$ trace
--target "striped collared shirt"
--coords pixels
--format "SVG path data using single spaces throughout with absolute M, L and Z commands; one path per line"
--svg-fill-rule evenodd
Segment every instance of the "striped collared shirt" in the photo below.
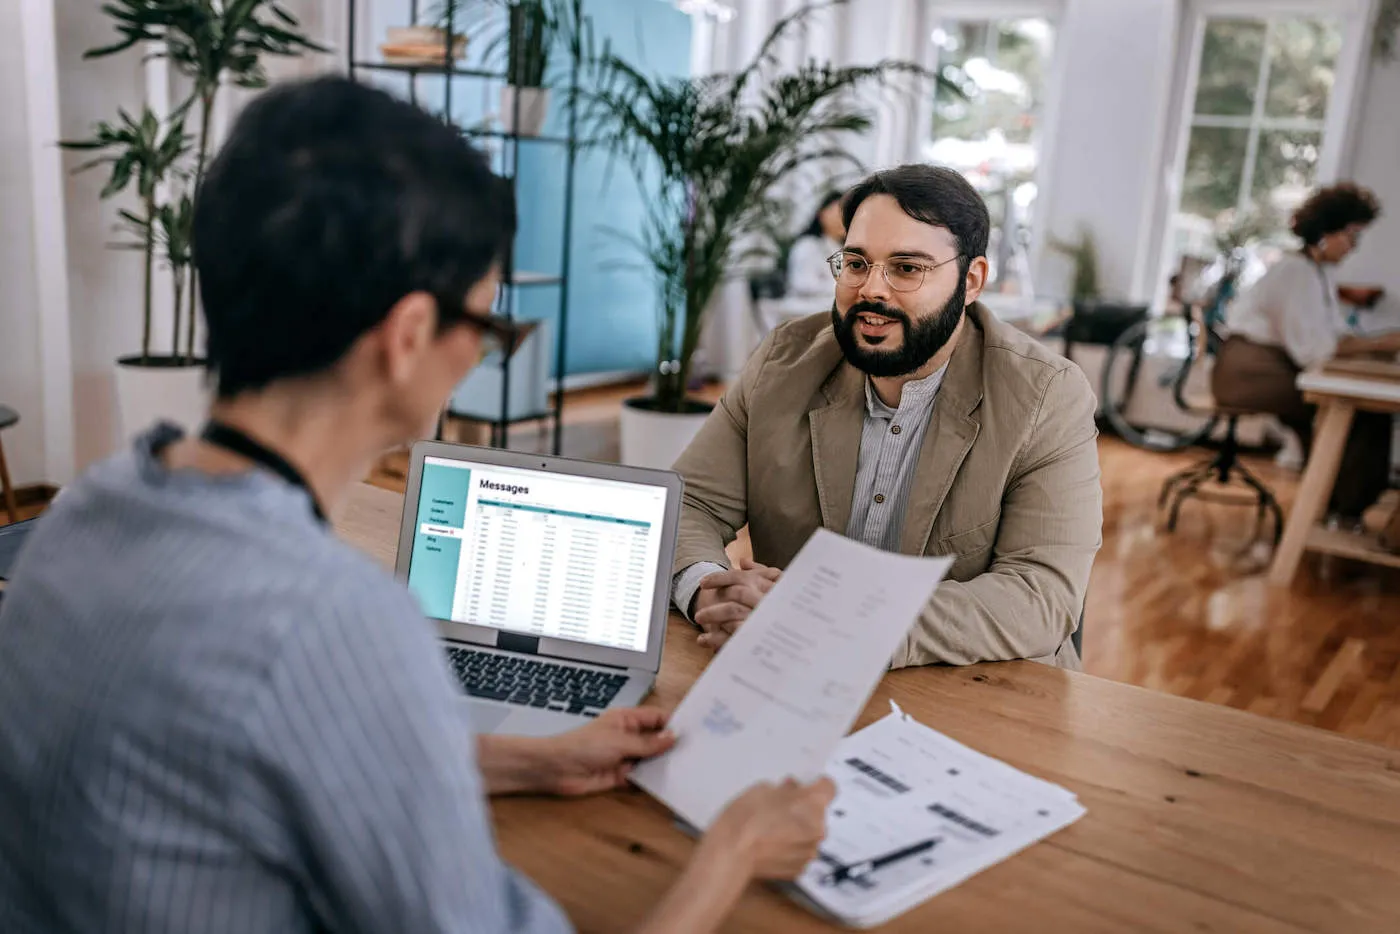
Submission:
M 0 612 L 0 930 L 8 934 L 126 931 L 165 932 L 562 932 L 570 926 L 554 904 L 498 858 L 475 759 L 475 740 L 432 628 L 405 587 L 315 521 L 308 496 L 263 470 L 223 478 L 165 468 L 153 452 L 176 432 L 158 429 L 66 490 L 30 535 Z
M 891 408 L 880 400 L 870 379 L 865 382 L 866 414 L 863 424 L 850 517 L 845 533 L 847 537 L 887 551 L 898 552 L 907 507 L 921 450 L 932 414 L 935 399 L 946 371 L 946 365 L 930 376 L 904 384 L 898 408 Z

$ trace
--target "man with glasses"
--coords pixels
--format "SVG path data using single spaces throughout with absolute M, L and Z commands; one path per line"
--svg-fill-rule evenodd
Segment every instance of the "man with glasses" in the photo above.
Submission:
M 1101 541 L 1102 509 L 1092 391 L 1080 369 L 994 317 L 976 300 L 987 279 L 988 211 L 967 180 L 948 168 L 909 165 L 871 175 L 844 198 L 845 244 L 828 259 L 836 289 L 831 312 L 785 323 L 767 337 L 675 466 L 687 482 L 672 592 L 675 604 L 702 630 L 698 641 L 717 650 L 752 611 L 814 530 L 822 526 L 891 552 L 955 556 L 950 574 L 891 660 L 892 667 L 1028 658 L 1076 669 L 1081 663 L 1072 641 L 1082 611 L 1091 565 Z M 731 569 L 724 549 L 747 524 L 754 558 Z
M 581 795 L 622 786 L 633 763 L 670 747 L 664 712 L 652 707 L 610 711 L 574 732 L 551 738 L 475 736 L 435 632 L 404 585 L 332 534 L 324 519 L 385 450 L 428 434 L 449 393 L 490 347 L 509 352 L 520 334 L 492 314 L 501 258 L 513 239 L 516 213 L 509 188 L 451 126 L 414 106 L 339 77 L 272 89 L 245 108 L 197 195 L 193 239 L 216 393 L 208 422 L 196 437 L 159 425 L 68 488 L 28 541 L 0 614 L 0 928 L 8 934 L 63 932 L 566 932 L 570 924 L 549 898 L 503 863 L 495 848 L 485 794 Z M 752 878 L 793 878 L 815 854 L 834 787 L 826 781 L 757 787 L 738 797 L 708 829 L 687 866 L 642 930 L 691 934 L 716 930 Z

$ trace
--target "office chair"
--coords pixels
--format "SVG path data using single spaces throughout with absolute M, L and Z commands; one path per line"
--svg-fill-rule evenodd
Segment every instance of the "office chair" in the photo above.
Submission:
M 1217 414 L 1226 419 L 1226 430 L 1218 450 L 1214 455 L 1172 475 L 1164 482 L 1159 495 L 1158 509 L 1168 509 L 1166 528 L 1169 533 L 1175 531 L 1181 507 L 1188 498 L 1194 498 L 1226 505 L 1254 505 L 1256 512 L 1256 537 L 1267 515 L 1273 518 L 1273 542 L 1276 547 L 1281 539 L 1284 519 L 1280 505 L 1270 489 L 1240 462 L 1237 426 L 1239 418 L 1260 413 L 1200 401 L 1192 404 L 1198 408 L 1212 407 Z M 1199 488 L 1213 478 L 1222 487 L 1238 486 L 1248 493 L 1246 497 L 1223 495 Z

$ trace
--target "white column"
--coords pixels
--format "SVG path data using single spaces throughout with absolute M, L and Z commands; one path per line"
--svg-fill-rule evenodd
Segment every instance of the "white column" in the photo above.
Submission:
M 32 237 L 36 304 L 32 312 L 39 318 L 38 341 L 42 410 L 36 413 L 41 422 L 43 442 L 43 480 L 61 485 L 71 480 L 75 469 L 73 391 L 68 294 L 68 272 L 63 203 L 64 188 L 59 150 L 57 60 L 53 3 L 30 0 L 20 5 L 21 37 L 11 48 L 19 47 L 23 61 L 32 221 L 28 234 Z

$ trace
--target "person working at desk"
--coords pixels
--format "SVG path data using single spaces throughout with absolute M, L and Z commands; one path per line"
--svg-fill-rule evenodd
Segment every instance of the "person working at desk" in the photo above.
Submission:
M 474 737 L 433 630 L 403 585 L 333 535 L 323 519 L 384 450 L 427 435 L 451 390 L 493 346 L 514 345 L 513 325 L 490 312 L 515 224 L 511 191 L 453 128 L 410 104 L 338 77 L 268 91 L 245 108 L 197 195 L 193 240 L 217 393 L 204 434 L 190 438 L 163 424 L 65 490 L 28 541 L 0 617 L 0 932 L 19 934 L 62 932 L 564 932 L 570 925 L 547 896 L 500 862 L 483 795 L 528 792 L 576 795 L 618 787 L 633 763 L 671 745 L 660 710 L 617 710 L 562 738 Z M 809 785 L 761 786 L 739 796 L 716 821 L 645 929 L 657 932 L 714 931 L 752 877 L 794 877 L 815 854 L 833 788 L 825 779 Z
M 840 192 L 832 191 L 823 197 L 809 225 L 795 242 L 789 255 L 787 270 L 787 295 L 801 297 L 819 297 L 824 301 L 831 290 L 831 278 L 825 265 L 827 256 L 840 249 L 845 235 Z
M 1315 407 L 1306 403 L 1296 384 L 1301 371 L 1337 357 L 1400 353 L 1400 330 L 1368 337 L 1348 334 L 1332 270 L 1354 250 L 1365 228 L 1379 216 L 1380 206 L 1371 192 L 1352 183 L 1342 183 L 1314 192 L 1293 214 L 1292 229 L 1302 242 L 1301 249 L 1280 258 L 1227 312 L 1228 336 L 1218 354 L 1212 374 L 1212 394 L 1219 405 L 1275 415 L 1299 436 L 1305 458 L 1311 453 Z M 1386 413 L 1356 412 L 1329 505 L 1329 522 L 1337 527 L 1359 528 L 1363 514 L 1387 488 L 1393 419 Z
M 1081 664 L 1072 642 L 1100 537 L 1102 512 L 1092 392 L 1081 370 L 993 316 L 976 300 L 987 277 L 988 211 L 965 178 L 944 167 L 908 165 L 873 175 L 848 192 L 842 206 L 847 239 L 829 261 L 835 291 L 832 311 L 782 324 L 763 342 L 675 466 L 686 482 L 673 591 L 674 603 L 704 630 L 699 640 L 717 649 L 749 614 L 813 531 L 822 526 L 891 552 L 957 556 L 945 582 L 891 661 L 892 666 L 1031 658 L 1073 668 Z M 728 570 L 724 548 L 747 522 L 756 563 Z

